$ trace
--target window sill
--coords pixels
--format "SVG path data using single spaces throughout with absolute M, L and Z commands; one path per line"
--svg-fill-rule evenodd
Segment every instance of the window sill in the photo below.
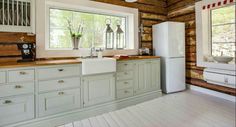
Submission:
M 236 66 L 235 63 L 230 63 L 228 64 L 224 63 L 226 64 L 222 63 L 210 62 L 203 61 L 201 62 L 197 62 L 197 65 L 203 67 L 210 68 L 214 68 L 218 69 L 227 70 L 235 71 L 236 70 Z

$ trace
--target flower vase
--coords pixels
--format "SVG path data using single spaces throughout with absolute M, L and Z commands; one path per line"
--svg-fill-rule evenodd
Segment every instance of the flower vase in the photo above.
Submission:
M 78 50 L 79 48 L 78 49 L 79 45 L 80 38 L 76 37 L 72 37 L 72 42 L 73 50 Z

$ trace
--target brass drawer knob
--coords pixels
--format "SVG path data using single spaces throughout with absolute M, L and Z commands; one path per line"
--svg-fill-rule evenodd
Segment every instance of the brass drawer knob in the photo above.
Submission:
M 19 72 L 20 75 L 26 75 L 28 73 L 24 72 Z
M 124 84 L 128 84 L 128 82 L 124 82 Z
M 124 92 L 125 94 L 129 93 L 129 91 L 125 90 Z
M 11 104 L 13 102 L 10 100 L 5 100 L 4 104 Z
M 124 64 L 124 66 L 128 66 L 128 64 Z
M 16 85 L 15 88 L 18 89 L 22 88 L 22 86 L 18 85 Z
M 64 95 L 64 92 L 59 92 L 58 95 Z
M 62 83 L 66 82 L 63 80 L 59 80 L 58 83 L 62 84 Z
M 126 72 L 123 74 L 128 75 L 128 73 Z
M 64 69 L 58 69 L 59 73 L 60 72 L 64 71 Z

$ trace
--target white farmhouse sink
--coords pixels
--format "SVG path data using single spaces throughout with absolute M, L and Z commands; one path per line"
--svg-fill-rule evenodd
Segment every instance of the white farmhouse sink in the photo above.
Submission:
M 87 75 L 98 74 L 105 73 L 116 72 L 116 59 L 112 58 L 89 58 L 87 59 L 82 59 L 82 75 Z

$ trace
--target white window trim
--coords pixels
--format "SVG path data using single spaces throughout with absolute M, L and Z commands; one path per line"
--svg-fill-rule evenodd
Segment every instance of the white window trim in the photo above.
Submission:
M 236 68 L 235 64 L 227 64 L 210 62 L 204 61 L 204 56 L 206 56 L 207 55 L 203 54 L 206 49 L 203 49 L 203 47 L 209 47 L 207 46 L 202 46 L 205 44 L 210 44 L 207 42 L 211 41 L 211 37 L 210 39 L 211 33 L 209 32 L 210 26 L 210 19 L 209 21 L 210 15 L 210 10 L 209 13 L 203 13 L 202 6 L 204 5 L 202 4 L 207 5 L 206 3 L 216 3 L 219 1 L 217 0 L 205 0 L 203 1 L 198 2 L 195 4 L 196 20 L 196 30 L 197 36 L 196 34 L 197 46 L 197 66 L 211 68 L 223 69 L 228 70 L 236 70 Z M 209 50 L 207 48 L 207 51 L 211 51 Z M 205 43 L 206 42 L 208 43 Z
M 49 50 L 48 51 L 47 46 L 49 43 L 49 7 L 52 7 L 62 9 L 78 10 L 83 11 L 97 12 L 105 14 L 115 15 L 126 16 L 128 19 L 128 24 L 127 33 L 129 33 L 129 40 L 127 40 L 129 45 L 132 49 L 120 50 L 106 50 L 102 53 L 106 56 L 110 56 L 118 54 L 137 55 L 138 53 L 139 38 L 138 35 L 138 10 L 133 8 L 124 7 L 120 6 L 97 2 L 88 0 L 37 0 L 36 3 L 36 32 L 37 54 L 37 58 L 61 57 L 73 57 L 88 56 L 90 51 L 89 49 L 69 50 Z

